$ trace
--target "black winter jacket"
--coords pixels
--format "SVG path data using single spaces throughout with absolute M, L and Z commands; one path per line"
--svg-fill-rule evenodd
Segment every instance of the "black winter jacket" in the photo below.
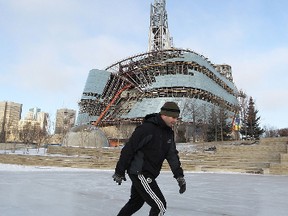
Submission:
M 159 113 L 147 115 L 144 119 L 143 124 L 137 127 L 130 138 L 121 151 L 120 157 L 115 170 L 116 173 L 124 177 L 126 171 L 130 174 L 140 174 L 140 173 L 149 175 L 152 177 L 156 178 L 159 174 L 164 160 L 167 160 L 175 178 L 183 176 L 183 172 L 176 147 L 174 139 L 174 132 L 162 119 Z

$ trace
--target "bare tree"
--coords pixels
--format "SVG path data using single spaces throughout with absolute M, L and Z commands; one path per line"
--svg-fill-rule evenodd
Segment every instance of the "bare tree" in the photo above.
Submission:
M 28 121 L 30 122 L 26 122 L 19 131 L 19 140 L 23 142 L 25 146 L 25 150 L 24 153 L 28 153 L 30 145 L 34 143 L 38 132 L 40 127 L 40 124 L 38 122 L 34 122 Z
M 39 149 L 42 144 L 44 144 L 44 143 L 47 139 L 47 133 L 46 128 L 41 128 L 39 124 L 39 127 L 34 126 L 35 128 L 35 134 L 34 141 L 36 141 L 36 147 L 38 153 L 39 151 Z
M 279 130 L 278 130 L 274 127 L 268 126 L 266 125 L 262 128 L 265 130 L 264 135 L 264 137 L 268 138 L 269 137 L 275 137 L 279 136 Z
M 281 137 L 288 136 L 288 128 L 283 128 L 278 130 L 280 131 L 278 132 Z
M 217 141 L 218 139 L 218 124 L 217 111 L 215 105 L 213 105 L 209 114 L 209 121 L 207 136 L 208 140 L 206 141 Z
M 189 121 L 188 125 L 187 125 L 185 133 L 186 139 L 186 141 L 190 139 L 191 136 L 194 142 L 196 142 L 197 134 L 197 126 L 200 124 L 197 124 L 200 119 L 201 108 L 197 105 L 196 99 L 190 100 L 188 101 L 186 98 L 184 105 L 181 116 L 185 113 L 185 115 L 191 117 L 188 121 Z M 191 126 L 191 134 L 190 131 L 190 124 Z
M 232 131 L 232 124 L 228 119 L 228 112 L 223 103 L 220 103 L 218 113 L 218 123 L 220 132 L 219 135 L 219 139 L 222 141 L 227 140 L 229 137 Z
M 16 150 L 16 143 L 19 142 L 19 128 L 13 127 L 11 131 L 13 135 L 13 139 L 11 141 L 13 142 L 13 146 L 11 150 L 14 154 Z

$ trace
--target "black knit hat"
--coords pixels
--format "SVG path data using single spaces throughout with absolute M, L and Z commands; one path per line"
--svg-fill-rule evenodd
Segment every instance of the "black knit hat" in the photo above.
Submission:
M 163 115 L 171 117 L 178 118 L 180 113 L 180 110 L 178 106 L 175 102 L 166 102 L 161 108 L 160 114 Z

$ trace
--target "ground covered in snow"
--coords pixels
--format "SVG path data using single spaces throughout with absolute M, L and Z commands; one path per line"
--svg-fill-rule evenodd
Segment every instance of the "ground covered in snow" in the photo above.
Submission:
M 128 199 L 131 182 L 129 180 L 125 182 L 120 186 L 116 185 L 111 178 L 113 171 L 48 167 L 34 167 L 0 164 L 0 215 L 7 216 L 106 216 L 116 216 L 118 212 Z M 215 216 L 219 215 L 234 216 L 284 216 L 288 215 L 288 176 L 252 175 L 243 174 L 217 173 L 186 173 L 187 191 L 181 195 L 178 192 L 178 187 L 175 179 L 172 178 L 171 172 L 162 172 L 158 179 L 158 182 L 166 198 L 168 205 L 166 216 Z M 148 216 L 149 208 L 146 204 L 135 216 Z

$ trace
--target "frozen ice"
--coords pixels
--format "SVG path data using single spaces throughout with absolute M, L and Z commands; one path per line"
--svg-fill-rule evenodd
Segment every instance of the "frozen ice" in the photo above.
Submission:
M 112 179 L 113 170 L 78 169 L 72 168 L 25 166 L 0 164 L 0 216 L 61 216 L 116 216 L 118 212 L 129 198 L 129 194 L 131 183 L 129 179 L 120 186 L 115 183 Z M 288 215 L 288 207 L 287 203 L 288 195 L 288 176 L 281 176 L 246 174 L 224 173 L 185 172 L 185 176 L 187 184 L 187 191 L 181 195 L 178 192 L 178 185 L 171 172 L 167 171 L 161 173 L 157 180 L 166 198 L 167 204 L 167 211 L 165 216 L 216 216 L 220 215 L 233 216 L 284 216 Z M 134 216 L 147 216 L 149 211 L 149 206 L 145 205 Z

